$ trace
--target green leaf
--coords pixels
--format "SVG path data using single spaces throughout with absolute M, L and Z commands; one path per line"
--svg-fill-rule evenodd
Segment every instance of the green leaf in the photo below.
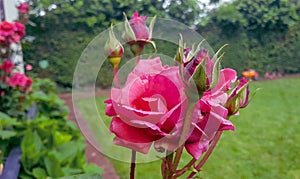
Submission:
M 77 143 L 75 141 L 71 141 L 71 142 L 64 143 L 62 146 L 58 147 L 56 151 L 53 153 L 56 157 L 57 159 L 58 157 L 59 161 L 63 162 L 71 159 L 74 158 L 79 150 Z
M 35 168 L 32 170 L 33 176 L 39 179 L 46 178 L 47 177 L 46 172 L 43 168 L 37 167 L 39 168 Z
M 4 127 L 11 126 L 19 124 L 18 123 L 16 118 L 12 118 L 6 114 L 1 112 L 0 113 L 0 129 Z
M 87 17 L 86 22 L 89 27 L 93 27 L 97 22 L 97 18 L 93 16 L 88 18 Z
M 59 146 L 67 142 L 71 141 L 72 137 L 72 135 L 64 133 L 57 131 L 55 131 L 53 135 L 54 139 L 54 144 L 55 146 Z
M 64 175 L 61 167 L 59 162 L 57 158 L 56 158 L 52 155 L 48 155 L 48 156 L 44 158 L 44 161 L 48 175 L 51 177 L 57 178 L 58 177 L 62 177 Z
M 41 138 L 39 136 L 36 131 L 32 132 L 33 131 L 27 131 L 26 134 L 25 134 L 21 144 L 22 154 L 21 160 L 23 164 L 23 167 L 24 165 L 29 172 L 33 166 L 39 162 L 40 157 L 43 153 L 42 152 L 43 146 Z
M 4 139 L 2 140 L 7 139 L 8 139 L 15 136 L 17 133 L 14 131 L 6 131 L 0 130 L 0 135 L 1 139 Z
M 65 176 L 69 176 L 83 173 L 82 169 L 74 168 L 69 168 L 65 167 L 63 168 L 62 168 L 64 175 Z
M 103 173 L 103 170 L 96 165 L 94 164 L 87 164 L 89 165 L 85 165 L 83 169 L 85 173 L 90 174 L 99 174 Z

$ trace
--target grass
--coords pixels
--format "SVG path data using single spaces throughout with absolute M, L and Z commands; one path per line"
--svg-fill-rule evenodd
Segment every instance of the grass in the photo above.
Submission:
M 259 82 L 255 82 L 251 84 L 252 91 L 257 88 L 263 88 L 257 94 L 248 107 L 242 111 L 238 117 L 233 117 L 232 120 L 236 128 L 234 132 L 228 131 L 224 132 L 221 140 L 212 155 L 204 166 L 202 171 L 199 176 L 205 179 L 228 178 L 263 179 L 268 178 L 277 179 L 287 178 L 296 179 L 300 179 L 300 159 L 299 155 L 300 147 L 300 96 L 299 92 L 300 86 L 300 78 L 284 79 L 271 81 Z M 144 164 L 138 164 L 136 170 L 137 178 L 160 178 L 160 161 L 157 161 Z M 85 99 L 77 102 L 81 112 L 90 123 L 98 140 L 103 140 L 103 133 L 99 132 L 97 125 L 102 120 L 95 118 L 86 106 L 91 103 L 92 99 Z M 120 178 L 129 178 L 129 164 L 111 159 Z M 110 121 L 104 114 L 105 105 L 103 103 L 106 97 L 99 97 L 96 101 L 99 112 L 106 126 L 108 126 Z M 120 151 L 117 147 L 111 149 L 111 152 L 117 151 L 116 153 L 130 157 L 130 150 Z M 189 159 L 189 155 L 184 155 L 183 159 L 186 163 Z M 113 134 L 109 137 L 105 137 L 105 140 L 112 140 Z

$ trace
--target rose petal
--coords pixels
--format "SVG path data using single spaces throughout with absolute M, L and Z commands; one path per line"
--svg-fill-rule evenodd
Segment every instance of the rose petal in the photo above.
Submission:
M 116 116 L 117 115 L 114 109 L 112 104 L 112 100 L 110 99 L 108 99 L 103 102 L 107 104 L 106 107 L 106 112 L 105 110 L 106 114 L 106 115 L 110 116 L 113 117 L 111 116 Z
M 209 145 L 209 141 L 202 141 L 204 142 L 197 141 L 199 142 L 191 143 L 187 143 L 186 142 L 185 147 L 188 153 L 192 155 L 192 157 L 196 159 L 197 161 L 205 151 L 207 151 Z
M 152 144 L 153 143 L 135 143 L 129 142 L 120 138 L 116 137 L 115 139 L 114 137 L 114 142 L 116 145 L 128 148 L 141 153 L 146 154 L 148 153 L 150 148 Z

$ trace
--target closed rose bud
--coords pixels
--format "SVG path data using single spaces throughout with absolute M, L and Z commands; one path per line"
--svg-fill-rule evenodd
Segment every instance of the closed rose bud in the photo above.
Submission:
M 237 82 L 238 84 L 233 89 L 229 90 L 230 93 L 227 101 L 225 105 L 225 106 L 228 110 L 228 115 L 232 115 L 236 114 L 239 110 L 241 108 L 243 108 L 247 106 L 249 102 L 249 92 L 250 94 L 249 87 L 249 83 L 247 78 L 242 78 Z
M 146 24 L 147 16 L 140 16 L 137 11 L 135 11 L 131 19 L 128 21 L 126 14 L 124 14 L 125 18 L 125 30 L 123 34 L 123 39 L 126 43 L 130 45 L 132 53 L 136 56 L 137 56 L 141 55 L 145 45 L 148 44 L 152 45 L 156 52 L 156 47 L 154 42 L 151 39 L 154 23 L 156 18 L 154 17 L 151 22 L 149 26 L 149 28 Z
M 114 68 L 119 66 L 118 65 L 120 64 L 121 58 L 122 57 L 124 53 L 124 49 L 120 42 L 117 40 L 113 32 L 113 26 L 111 26 L 111 30 L 109 32 L 109 38 L 104 47 L 104 50 L 105 56 L 106 54 Z

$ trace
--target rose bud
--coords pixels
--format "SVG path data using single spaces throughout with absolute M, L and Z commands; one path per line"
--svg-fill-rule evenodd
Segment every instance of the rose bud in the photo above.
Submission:
M 154 42 L 150 40 L 152 36 L 152 33 L 154 24 L 156 17 L 154 17 L 150 23 L 150 24 L 149 28 L 146 24 L 147 16 L 140 16 L 137 11 L 135 11 L 131 19 L 128 21 L 126 14 L 124 14 L 125 18 L 125 31 L 123 35 L 123 37 L 124 41 L 130 45 L 130 48 L 132 52 L 135 56 L 137 56 L 141 55 L 145 45 L 150 43 L 155 50 L 156 52 L 156 47 Z
M 247 78 L 242 78 L 236 82 L 235 87 L 230 90 L 229 89 L 228 99 L 225 105 L 225 106 L 228 110 L 228 115 L 233 115 L 235 114 L 240 110 L 238 109 L 243 108 L 247 106 L 249 102 L 249 83 Z
M 219 52 L 223 47 L 214 55 L 212 60 L 210 57 L 207 50 L 201 47 L 202 41 L 200 43 L 195 51 L 189 48 L 185 48 L 182 50 L 183 45 L 182 36 L 179 42 L 180 45 L 177 54 L 175 58 L 176 61 L 181 63 L 183 67 L 182 68 L 182 78 L 187 86 L 188 87 L 187 91 L 187 95 L 191 98 L 195 98 L 195 100 L 203 95 L 204 92 L 209 91 L 216 87 L 217 83 L 219 79 L 220 71 L 220 64 L 222 56 L 218 57 Z
M 113 26 L 111 26 L 111 30 L 109 32 L 109 38 L 106 43 L 104 47 L 104 50 L 105 56 L 106 54 L 109 59 L 110 63 L 112 64 L 114 68 L 118 67 L 119 63 L 120 65 L 121 57 L 122 57 L 124 53 L 124 49 L 120 42 L 117 40 L 114 34 L 113 30 Z

